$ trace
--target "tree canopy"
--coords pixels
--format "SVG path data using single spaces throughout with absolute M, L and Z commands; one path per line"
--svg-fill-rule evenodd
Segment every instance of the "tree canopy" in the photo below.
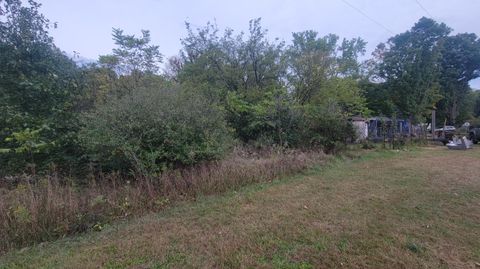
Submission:
M 5 153 L 10 153 L 10 158 L 2 158 L 2 166 L 8 167 L 3 161 L 10 163 L 14 166 L 20 166 L 25 165 L 24 159 L 44 164 L 53 160 L 63 161 L 77 151 L 73 145 L 72 135 L 78 127 L 75 118 L 76 100 L 81 96 L 79 85 L 79 69 L 72 60 L 65 55 L 56 47 L 48 33 L 49 28 L 53 26 L 39 11 L 40 4 L 33 1 L 28 1 L 28 5 L 23 5 L 20 0 L 1 1 L 2 19 L 0 23 L 0 149 Z
M 479 76 L 480 64 L 479 54 L 480 46 L 479 40 L 475 34 L 458 34 L 454 36 L 450 35 L 452 30 L 445 24 L 436 22 L 432 19 L 422 17 L 410 30 L 390 38 L 386 44 L 381 44 L 376 52 L 378 66 L 376 68 L 378 76 L 381 80 L 394 110 L 398 111 L 404 116 L 420 121 L 429 115 L 432 109 L 438 109 L 438 116 L 445 119 L 452 124 L 457 123 L 459 115 L 465 115 L 461 120 L 469 119 L 464 110 L 466 98 L 471 90 L 468 83 Z
M 260 18 L 250 20 L 247 32 L 237 32 L 231 28 L 221 29 L 213 22 L 197 28 L 186 22 L 187 35 L 181 39 L 180 54 L 168 57 L 164 66 L 160 45 L 154 45 L 149 30 L 142 30 L 140 36 L 126 33 L 121 29 L 113 28 L 112 35 L 115 45 L 110 54 L 100 56 L 97 62 L 81 67 L 57 47 L 48 30 L 55 26 L 39 12 L 40 4 L 35 1 L 7 0 L 0 3 L 0 174 L 24 172 L 28 168 L 32 170 L 45 170 L 53 164 L 60 165 L 63 171 L 81 171 L 88 164 L 99 169 L 156 173 L 170 167 L 193 164 L 222 157 L 233 145 L 246 144 L 258 147 L 321 148 L 330 152 L 354 139 L 355 133 L 349 120 L 353 116 L 383 115 L 407 118 L 415 123 L 424 122 L 432 109 L 437 109 L 437 117 L 457 125 L 465 120 L 480 121 L 480 95 L 469 88 L 468 81 L 480 77 L 480 40 L 474 33 L 453 34 L 448 25 L 423 17 L 409 29 L 378 45 L 371 58 L 363 61 L 367 43 L 360 37 L 346 39 L 332 33 L 322 36 L 314 29 L 292 33 L 292 40 L 271 39 Z

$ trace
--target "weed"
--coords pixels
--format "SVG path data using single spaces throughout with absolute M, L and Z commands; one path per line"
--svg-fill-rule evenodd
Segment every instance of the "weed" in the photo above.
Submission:
M 140 176 L 131 182 L 116 173 L 106 175 L 100 174 L 90 180 L 88 185 L 79 187 L 67 178 L 60 178 L 56 175 L 41 177 L 25 175 L 0 179 L 0 253 L 15 247 L 21 247 L 89 230 L 102 231 L 109 222 L 117 219 L 163 209 L 174 201 L 185 200 L 195 200 L 198 196 L 215 194 L 238 188 L 255 182 L 269 182 L 276 178 L 297 172 L 325 160 L 325 154 L 318 152 L 286 151 L 270 150 L 255 151 L 244 149 L 237 149 L 228 158 L 181 169 L 168 171 L 157 176 Z

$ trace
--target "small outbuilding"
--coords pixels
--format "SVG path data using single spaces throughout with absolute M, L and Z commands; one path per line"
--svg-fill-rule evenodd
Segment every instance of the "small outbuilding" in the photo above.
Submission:
M 355 116 L 351 118 L 352 125 L 354 126 L 356 132 L 356 136 L 357 136 L 356 142 L 360 142 L 368 139 L 368 120 L 360 116 Z

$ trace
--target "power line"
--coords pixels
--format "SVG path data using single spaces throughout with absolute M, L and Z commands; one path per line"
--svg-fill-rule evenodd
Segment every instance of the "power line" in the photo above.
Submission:
M 422 10 L 431 18 L 433 18 L 433 15 L 421 4 L 419 0 L 415 0 L 415 1 Z
M 394 32 L 385 26 L 381 23 L 367 15 L 367 14 L 358 8 L 354 6 L 346 0 L 342 0 L 344 3 L 350 7 L 355 10 L 368 19 L 379 26 L 384 29 L 388 32 L 394 35 Z

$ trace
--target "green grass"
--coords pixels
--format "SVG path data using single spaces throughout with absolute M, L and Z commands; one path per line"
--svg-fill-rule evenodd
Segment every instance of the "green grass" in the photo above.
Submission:
M 183 202 L 160 213 L 132 220 L 114 223 L 103 230 L 11 252 L 0 258 L 0 268 L 474 268 L 480 258 L 480 147 L 470 151 L 450 151 L 438 148 L 418 148 L 406 151 L 371 151 L 353 159 L 340 157 L 300 174 L 268 183 L 255 184 L 222 195 L 201 197 L 195 202 Z

